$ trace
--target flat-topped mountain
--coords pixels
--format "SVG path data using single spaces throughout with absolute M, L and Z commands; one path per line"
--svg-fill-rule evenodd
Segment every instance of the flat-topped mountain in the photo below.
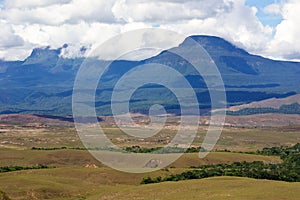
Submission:
M 71 108 L 72 90 L 76 73 L 85 58 L 64 58 L 60 56 L 62 48 L 56 49 L 47 48 L 34 49 L 29 57 L 23 61 L 0 61 L 0 114 L 13 113 L 24 113 L 41 114 L 62 115 L 66 116 L 71 114 Z M 279 61 L 273 60 L 250 54 L 244 50 L 219 37 L 211 36 L 191 36 L 177 47 L 172 48 L 172 50 L 187 51 L 194 47 L 187 42 L 188 39 L 192 39 L 199 43 L 208 53 L 220 71 L 226 90 L 227 100 L 229 106 L 239 105 L 271 98 L 281 98 L 300 93 L 300 63 L 295 62 Z M 165 50 L 158 55 L 141 61 L 129 61 L 121 60 L 112 62 L 109 69 L 102 78 L 97 91 L 96 104 L 98 114 L 110 114 L 110 102 L 111 92 L 116 82 L 129 70 L 139 65 L 147 63 L 157 63 L 169 66 L 177 70 L 184 75 L 193 87 L 197 89 L 197 94 L 200 107 L 204 109 L 209 109 L 210 105 L 209 95 L 205 83 L 200 75 L 197 74 L 189 62 L 167 50 Z M 163 105 L 169 110 L 174 110 L 178 109 L 176 98 L 171 92 L 161 87 L 145 86 L 138 91 L 133 97 L 131 105 L 134 112 L 145 112 L 149 105 L 164 100 Z M 109 61 L 94 61 L 101 63 L 109 63 Z M 198 57 L 191 55 L 192 59 L 199 59 Z

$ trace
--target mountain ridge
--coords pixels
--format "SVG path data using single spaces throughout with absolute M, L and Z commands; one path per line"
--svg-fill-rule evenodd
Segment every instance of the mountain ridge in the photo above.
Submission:
M 0 61 L 0 84 L 6 87 L 0 88 L 0 114 L 11 113 L 23 113 L 44 114 L 67 115 L 72 114 L 71 105 L 72 89 L 77 71 L 85 58 L 64 58 L 60 56 L 62 48 L 54 49 L 47 47 L 33 50 L 30 56 L 23 61 Z M 188 51 L 190 47 L 186 42 L 187 39 L 193 39 L 201 45 L 208 53 L 220 71 L 226 90 L 227 98 L 229 106 L 239 105 L 271 98 L 281 98 L 300 93 L 300 82 L 299 78 L 300 72 L 300 63 L 294 62 L 278 61 L 250 54 L 244 50 L 219 37 L 213 36 L 195 35 L 187 38 L 177 47 L 171 48 L 180 51 Z M 209 94 L 204 80 L 187 61 L 173 54 L 168 50 L 164 50 L 158 55 L 139 61 L 132 61 L 120 60 L 112 62 L 109 69 L 101 80 L 102 81 L 97 91 L 96 106 L 99 114 L 109 114 L 109 103 L 112 89 L 120 77 L 130 70 L 139 65 L 150 63 L 157 63 L 168 66 L 175 69 L 185 76 L 185 77 L 197 91 L 197 95 L 199 102 L 201 108 L 209 109 L 210 105 Z M 138 112 L 145 112 L 151 103 L 159 102 L 161 99 L 160 94 L 164 94 L 164 98 L 169 99 L 164 104 L 169 108 L 177 108 L 175 98 L 162 88 L 147 87 L 140 90 L 133 98 L 133 111 Z M 96 61 L 102 64 L 109 64 L 111 61 Z M 197 56 L 190 56 L 197 61 Z

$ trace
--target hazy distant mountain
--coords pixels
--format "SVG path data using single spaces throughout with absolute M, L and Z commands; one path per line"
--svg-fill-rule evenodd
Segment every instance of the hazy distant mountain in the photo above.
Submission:
M 52 50 L 48 47 L 46 48 L 34 49 L 29 57 L 23 61 L 8 62 L 4 61 L 0 61 L 0 113 L 32 113 L 58 115 L 68 115 L 72 113 L 71 110 L 72 88 L 76 74 L 84 58 L 69 59 L 60 57 L 61 49 Z M 250 54 L 244 50 L 236 47 L 222 38 L 209 36 L 190 36 L 196 41 L 208 52 L 220 71 L 226 88 L 227 99 L 229 105 L 238 105 L 275 97 L 280 98 L 300 93 L 300 63 L 294 62 L 276 61 Z M 142 61 L 114 61 L 109 69 L 101 80 L 102 81 L 97 91 L 96 104 L 98 115 L 110 113 L 110 102 L 111 92 L 118 79 L 129 70 L 141 64 L 150 63 L 157 63 L 167 65 L 177 70 L 186 77 L 194 88 L 198 88 L 197 93 L 200 107 L 209 109 L 210 105 L 209 95 L 204 81 L 193 69 L 187 61 L 177 56 L 167 50 L 162 52 L 158 55 Z M 178 108 L 177 101 L 174 95 L 165 88 L 149 86 L 141 88 L 133 97 L 131 104 L 133 112 L 145 112 L 152 103 L 161 103 L 165 105 L 167 109 L 173 112 L 177 112 Z M 171 50 L 188 51 L 193 47 L 186 40 L 181 44 Z M 98 62 L 107 63 L 109 61 L 96 61 Z M 195 56 L 195 60 L 200 59 Z
M 300 94 L 296 94 L 298 95 L 294 95 L 284 98 L 279 98 L 281 99 L 275 98 L 273 98 L 260 101 L 252 102 L 252 103 L 235 106 L 229 107 L 228 110 L 233 111 L 238 111 L 242 109 L 249 108 L 271 108 L 278 109 L 282 106 L 284 105 L 299 104 L 300 106 Z
M 269 113 L 290 114 L 300 114 L 300 94 L 296 94 L 285 98 L 272 98 L 260 101 L 255 101 L 248 104 L 244 104 L 235 106 L 228 107 L 226 110 L 228 115 L 237 115 L 235 116 L 247 115 L 262 114 Z M 220 111 L 215 109 L 214 113 L 218 113 Z

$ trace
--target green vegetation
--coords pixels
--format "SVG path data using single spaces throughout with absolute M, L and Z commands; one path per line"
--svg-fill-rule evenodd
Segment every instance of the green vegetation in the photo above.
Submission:
M 253 162 L 236 162 L 232 164 L 226 164 L 208 165 L 196 167 L 191 167 L 196 169 L 194 170 L 190 170 L 179 174 L 169 175 L 163 178 L 159 176 L 153 179 L 149 177 L 144 178 L 141 183 L 144 184 L 153 183 L 157 183 L 165 181 L 176 181 L 194 179 L 200 179 L 209 177 L 220 176 L 233 176 L 253 178 L 260 179 L 264 179 L 285 181 L 292 182 L 300 182 L 300 173 L 297 173 L 296 169 L 286 165 L 287 164 L 265 164 L 260 161 L 255 161 Z
M 32 147 L 31 150 L 56 150 L 69 149 L 67 147 Z M 78 150 L 84 149 L 85 151 L 85 148 L 78 148 Z
M 175 153 L 196 153 L 200 151 L 203 152 L 207 151 L 203 148 L 199 147 L 182 148 L 176 147 L 165 147 L 167 148 L 159 147 L 155 147 L 149 148 L 141 147 L 137 145 L 134 145 L 136 146 L 126 147 L 121 150 L 114 148 L 105 148 L 101 147 L 97 148 L 98 147 L 93 148 L 75 147 L 32 147 L 31 150 L 42 150 L 46 151 L 57 150 L 71 149 L 69 150 L 89 150 L 100 151 L 100 150 L 124 152 L 125 153 L 156 153 L 160 154 Z
M 287 105 L 283 105 L 279 108 L 278 109 L 274 108 L 267 108 L 269 107 L 261 108 L 246 108 L 236 111 L 227 111 L 226 114 L 229 115 L 239 116 L 246 115 L 262 114 L 267 113 L 272 113 L 291 114 L 300 114 L 300 105 L 297 103 L 292 103 L 294 104 Z
M 298 143 L 295 145 L 290 147 L 286 146 L 274 147 L 268 148 L 264 148 L 261 150 L 259 150 L 258 149 L 257 154 L 272 156 L 280 156 L 282 160 L 283 159 L 287 159 L 291 157 L 296 157 L 300 156 L 300 143 Z M 300 158 L 299 161 L 297 164 L 300 164 Z
M 4 192 L 0 191 L 0 200 L 11 200 Z
M 142 184 L 157 183 L 165 181 L 174 181 L 194 179 L 198 179 L 217 176 L 233 176 L 246 177 L 260 179 L 278 180 L 282 181 L 295 182 L 300 182 L 300 144 L 296 144 L 295 146 L 289 147 L 284 146 L 280 147 L 264 148 L 262 151 L 258 151 L 259 154 L 274 156 L 274 155 L 279 156 L 283 159 L 283 163 L 277 164 L 267 164 L 261 161 L 247 162 L 235 162 L 231 164 L 203 165 L 205 166 L 191 167 L 196 170 L 189 170 L 179 174 L 175 174 L 169 175 L 163 178 L 159 176 L 155 178 L 148 177 L 144 178 L 141 182 Z
M 164 148 L 160 147 L 146 148 L 141 147 L 137 145 L 136 146 L 128 147 L 127 147 L 123 149 L 127 152 L 136 153 L 159 153 L 163 154 L 170 153 L 196 153 L 202 151 L 200 152 L 204 152 L 206 151 L 204 148 L 198 147 L 183 148 L 175 147 L 168 147 Z
M 8 166 L 0 167 L 0 173 L 9 172 L 15 171 L 26 170 L 41 169 L 45 169 L 50 168 L 49 166 L 41 164 L 39 164 L 37 165 L 28 167 L 18 166 Z M 52 166 L 51 168 L 53 168 Z

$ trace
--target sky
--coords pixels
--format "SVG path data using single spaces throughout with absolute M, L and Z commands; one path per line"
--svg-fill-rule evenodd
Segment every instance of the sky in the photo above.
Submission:
M 267 6 L 275 4 L 275 5 L 278 4 L 280 5 L 280 1 L 276 0 L 247 0 L 246 3 L 247 6 L 253 6 L 257 8 L 257 12 L 256 15 L 263 25 L 268 25 L 274 27 L 278 25 L 283 19 L 281 15 L 279 14 L 271 14 L 265 11 L 264 8 L 267 8 Z
M 84 56 L 80 50 L 83 45 L 87 48 L 86 55 L 98 45 L 114 36 L 131 30 L 154 27 L 175 31 L 185 36 L 194 35 L 212 35 L 221 37 L 231 42 L 237 46 L 245 49 L 251 53 L 271 58 L 289 60 L 300 60 L 300 28 L 299 24 L 300 18 L 300 0 L 163 0 L 87 0 L 0 0 L 0 59 L 9 60 L 22 60 L 29 56 L 33 48 L 43 47 L 60 48 L 65 44 L 69 44 L 61 56 L 68 57 Z

